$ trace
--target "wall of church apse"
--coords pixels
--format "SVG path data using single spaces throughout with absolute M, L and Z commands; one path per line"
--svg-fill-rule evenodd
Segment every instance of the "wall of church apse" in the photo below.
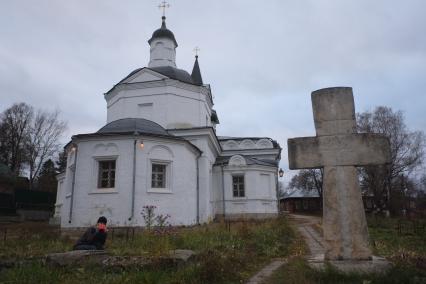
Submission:
M 133 159 L 134 139 L 119 139 L 109 138 L 110 141 L 81 141 L 78 145 L 78 158 L 77 162 L 72 223 L 68 224 L 68 219 L 70 199 L 70 193 L 63 201 L 66 206 L 62 206 L 61 215 L 61 226 L 66 227 L 85 227 L 93 224 L 100 215 L 104 215 L 109 219 L 112 226 L 124 226 L 143 225 L 143 219 L 140 213 L 144 205 L 154 205 L 158 214 L 169 214 L 174 225 L 185 225 L 194 224 L 196 219 L 196 169 L 195 158 L 198 154 L 184 142 L 142 137 L 143 149 L 138 143 L 136 151 L 135 200 L 133 219 L 129 220 L 131 213 L 133 170 Z M 115 160 L 115 182 L 114 187 L 106 188 L 99 188 L 99 162 Z M 151 188 L 152 169 L 152 163 L 167 164 L 167 188 Z M 69 167 L 66 182 L 71 183 L 72 173 Z

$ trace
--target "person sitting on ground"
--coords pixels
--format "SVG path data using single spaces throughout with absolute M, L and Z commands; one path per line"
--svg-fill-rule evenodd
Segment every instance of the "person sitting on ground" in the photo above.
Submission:
M 97 222 L 96 227 L 92 227 L 88 228 L 82 236 L 76 243 L 73 248 L 75 250 L 103 250 L 104 246 L 107 236 L 107 231 L 106 226 L 107 222 L 107 218 L 103 216 L 100 216 Z

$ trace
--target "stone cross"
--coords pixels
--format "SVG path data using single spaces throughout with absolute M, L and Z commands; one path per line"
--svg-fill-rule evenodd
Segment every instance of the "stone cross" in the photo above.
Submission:
M 325 243 L 325 260 L 360 260 L 371 259 L 372 255 L 368 245 L 368 231 L 357 173 L 356 166 L 362 166 L 384 164 L 390 162 L 390 151 L 389 140 L 385 137 L 375 134 L 357 134 L 356 126 L 354 100 L 351 87 L 338 87 L 316 90 L 311 95 L 315 126 L 317 136 L 288 139 L 289 169 L 324 168 L 323 193 L 323 231 Z

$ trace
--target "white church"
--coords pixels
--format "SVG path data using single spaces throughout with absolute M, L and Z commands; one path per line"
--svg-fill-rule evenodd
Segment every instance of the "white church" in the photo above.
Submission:
M 209 222 L 217 218 L 264 218 L 276 216 L 278 212 L 277 190 L 278 172 L 281 150 L 278 142 L 266 137 L 238 137 L 218 136 L 216 130 L 219 119 L 215 110 L 210 85 L 203 83 L 197 57 L 191 74 L 177 67 L 175 63 L 177 43 L 174 34 L 167 28 L 164 15 L 161 27 L 154 32 L 148 42 L 150 46 L 150 59 L 147 67 L 136 69 L 118 83 L 104 95 L 107 106 L 107 124 L 94 133 L 74 135 L 65 147 L 68 156 L 66 171 L 58 176 L 58 188 L 54 219 L 64 228 L 86 227 L 94 224 L 100 215 L 107 216 L 110 226 L 145 226 L 141 213 L 143 206 L 154 205 L 156 214 L 169 214 L 171 225 L 191 225 Z

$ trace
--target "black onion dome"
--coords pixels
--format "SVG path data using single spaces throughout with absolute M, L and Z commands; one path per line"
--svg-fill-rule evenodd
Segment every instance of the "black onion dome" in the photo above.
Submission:
M 106 134 L 131 133 L 150 134 L 161 135 L 165 135 L 170 136 L 168 132 L 164 128 L 158 124 L 152 121 L 146 119 L 138 118 L 125 118 L 123 119 L 116 120 L 109 123 L 97 131 L 97 133 Z
M 157 38 L 167 38 L 171 39 L 175 43 L 176 47 L 178 46 L 177 42 L 174 36 L 173 32 L 168 29 L 167 29 L 165 21 L 166 17 L 164 15 L 162 18 L 162 23 L 161 28 L 157 29 L 152 35 L 151 39 L 147 40 L 150 45 L 152 41 Z

